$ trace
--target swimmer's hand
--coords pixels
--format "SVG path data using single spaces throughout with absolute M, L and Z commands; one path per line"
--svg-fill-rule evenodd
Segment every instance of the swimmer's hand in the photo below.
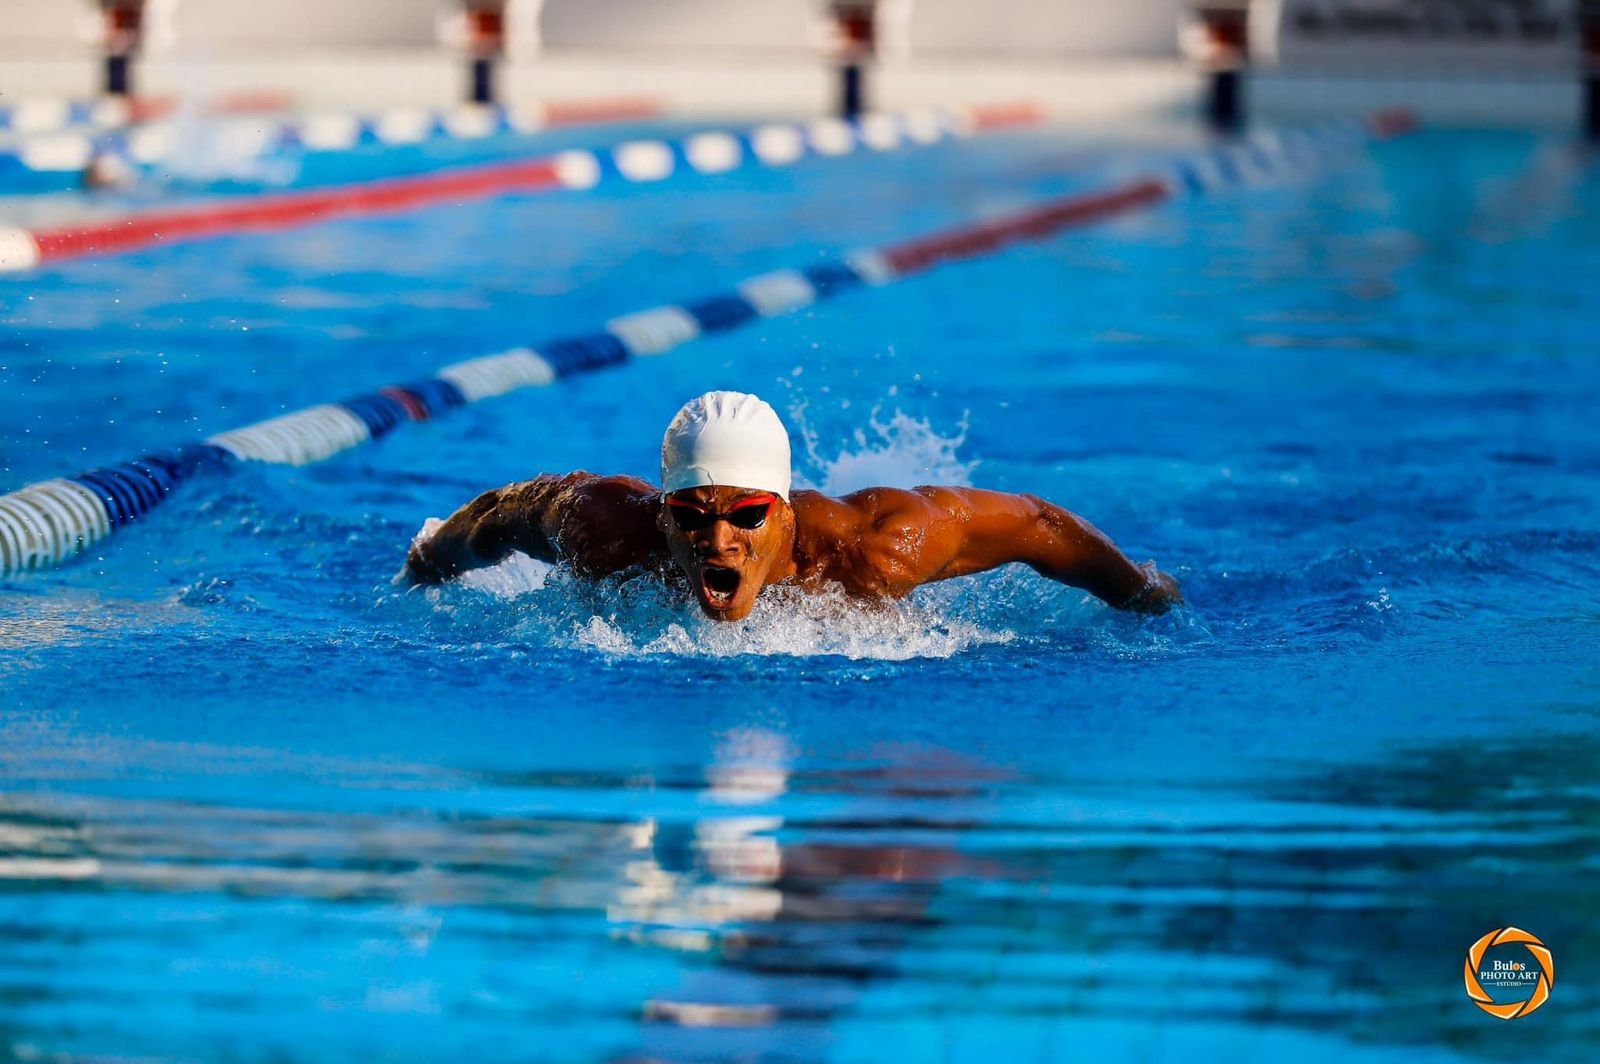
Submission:
M 439 582 L 438 581 L 425 579 L 412 565 L 408 557 L 407 563 L 391 578 L 391 585 L 405 591 L 409 591 L 417 587 Z
M 432 559 L 427 549 L 444 522 L 430 516 L 425 522 L 414 538 L 410 546 L 405 564 L 391 580 L 392 585 L 408 590 L 418 586 L 438 584 L 451 575 L 442 572 Z
M 1152 559 L 1137 567 L 1146 575 L 1146 584 L 1142 589 L 1121 603 L 1117 604 L 1117 608 L 1147 614 L 1163 614 L 1184 601 L 1177 581 L 1169 574 L 1160 571 Z

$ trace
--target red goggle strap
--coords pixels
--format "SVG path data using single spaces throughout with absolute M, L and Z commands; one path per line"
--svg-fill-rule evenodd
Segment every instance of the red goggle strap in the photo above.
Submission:
M 765 494 L 748 497 L 740 500 L 730 508 L 729 513 L 755 506 L 772 506 L 777 500 L 776 495 Z M 684 509 L 703 514 L 710 514 L 711 511 L 697 504 L 673 498 L 669 496 L 666 501 L 671 507 Z
M 735 503 L 729 512 L 756 506 L 770 506 L 776 502 L 776 496 L 767 494 L 748 497 Z

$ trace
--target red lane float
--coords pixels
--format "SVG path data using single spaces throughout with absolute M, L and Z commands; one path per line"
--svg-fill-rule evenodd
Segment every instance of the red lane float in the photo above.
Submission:
M 208 116 L 238 116 L 279 113 L 290 110 L 295 99 L 290 92 L 275 90 L 245 90 L 224 94 L 200 104 L 198 113 Z M 179 111 L 183 103 L 179 96 L 168 95 L 157 97 L 135 97 L 127 101 L 127 120 L 134 123 L 148 122 L 170 117 Z
M 1367 126 L 1373 136 L 1381 140 L 1402 136 L 1418 129 L 1419 122 L 1415 113 L 1405 108 L 1392 108 L 1375 112 L 1366 118 Z
M 550 126 L 561 126 L 651 119 L 662 116 L 663 108 L 660 102 L 647 97 L 620 97 L 612 99 L 553 101 L 545 103 L 545 123 Z
M 1046 119 L 1046 112 L 1039 104 L 1029 101 L 1010 101 L 972 106 L 968 111 L 974 130 L 990 131 L 1038 124 Z
M 941 262 L 983 255 L 1015 241 L 1040 239 L 1066 227 L 1088 223 L 1132 209 L 1153 205 L 1171 197 L 1173 188 L 1166 181 L 1156 178 L 1143 178 L 1101 191 L 1067 196 L 1031 209 L 986 222 L 891 246 L 880 251 L 884 261 L 895 273 L 901 275 L 927 269 Z

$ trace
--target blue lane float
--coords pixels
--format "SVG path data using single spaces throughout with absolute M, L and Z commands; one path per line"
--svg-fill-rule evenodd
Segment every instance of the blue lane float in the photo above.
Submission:
M 767 273 L 747 279 L 732 290 L 688 303 L 655 307 L 614 318 L 597 331 L 443 366 L 434 377 L 308 408 L 212 436 L 200 442 L 28 486 L 0 497 L 0 576 L 67 562 L 164 501 L 181 483 L 203 471 L 224 471 L 242 461 L 304 466 L 382 437 L 411 422 L 426 421 L 470 403 L 667 352 L 704 334 L 733 329 L 754 320 L 781 315 L 864 286 L 881 285 L 952 259 L 990 253 L 1015 239 L 1043 239 L 1067 226 L 1094 222 L 1122 210 L 1292 176 L 1371 137 L 1391 136 L 1406 129 L 1392 119 L 1327 123 L 1291 136 L 1268 133 L 1177 160 L 1162 170 L 1098 191 L 1047 203 L 1008 220 L 991 220 L 893 247 L 855 253 L 841 260 Z M 1126 190 L 1157 188 L 1158 196 L 1127 197 Z

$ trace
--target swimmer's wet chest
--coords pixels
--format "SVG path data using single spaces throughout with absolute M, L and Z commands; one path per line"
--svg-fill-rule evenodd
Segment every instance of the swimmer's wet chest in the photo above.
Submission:
M 823 542 L 819 545 L 809 544 L 805 555 L 797 557 L 797 571 L 791 582 L 808 591 L 820 591 L 837 588 L 852 596 L 864 599 L 900 598 L 910 593 L 917 585 L 898 564 L 886 564 L 869 556 L 859 541 L 840 538 Z

